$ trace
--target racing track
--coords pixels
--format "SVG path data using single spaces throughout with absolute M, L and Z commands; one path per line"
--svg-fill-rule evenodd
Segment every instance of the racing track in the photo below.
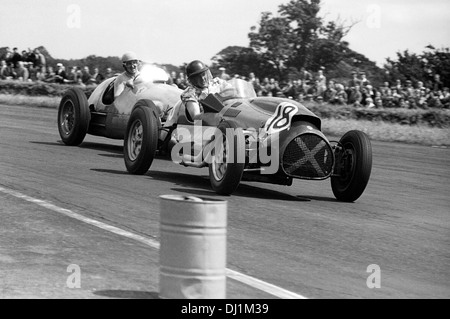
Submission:
M 156 159 L 150 171 L 145 176 L 133 176 L 126 173 L 122 153 L 122 142 L 89 136 L 80 147 L 68 147 L 61 144 L 56 125 L 56 110 L 0 105 L 0 239 L 0 298 L 34 297 L 55 298 L 158 298 L 158 249 L 123 234 L 132 234 L 157 245 L 159 234 L 159 196 L 165 194 L 184 194 L 228 200 L 227 269 L 292 292 L 296 297 L 319 298 L 450 298 L 450 263 L 449 182 L 450 150 L 412 145 L 373 142 L 374 164 L 371 180 L 363 196 L 354 204 L 335 202 L 328 180 L 319 182 L 297 181 L 290 187 L 244 182 L 231 197 L 218 196 L 210 190 L 206 169 L 185 168 L 162 158 Z M 274 298 L 283 297 L 241 282 L 230 277 L 227 281 L 227 297 L 232 298 Z M 70 273 L 67 268 L 71 264 L 79 265 L 82 274 L 81 289 L 67 289 L 66 281 Z M 379 265 L 381 272 L 381 288 L 369 289 L 366 282 L 370 274 L 366 269 L 373 264 Z M 88 224 L 85 220 L 93 220 L 124 231 L 122 235 Z M 82 219 L 71 218 L 66 212 L 75 214 Z

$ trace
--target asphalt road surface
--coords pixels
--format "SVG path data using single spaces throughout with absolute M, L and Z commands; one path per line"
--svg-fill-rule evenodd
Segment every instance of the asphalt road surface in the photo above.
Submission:
M 158 298 L 160 195 L 189 195 L 226 200 L 228 217 L 226 263 L 227 271 L 226 298 L 315 298 L 450 298 L 450 225 L 449 184 L 450 150 L 446 149 L 402 144 L 373 142 L 373 168 L 371 178 L 364 194 L 354 203 L 341 203 L 334 199 L 329 181 L 295 181 L 291 187 L 257 183 L 243 182 L 232 196 L 217 196 L 210 188 L 207 169 L 184 168 L 164 158 L 156 158 L 148 174 L 134 177 L 126 172 L 123 157 L 123 141 L 88 136 L 80 147 L 68 147 L 61 143 L 56 124 L 57 110 L 0 105 L 0 298 Z

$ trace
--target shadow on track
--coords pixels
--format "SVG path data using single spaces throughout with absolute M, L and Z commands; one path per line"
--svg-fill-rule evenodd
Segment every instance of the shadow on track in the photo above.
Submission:
M 207 196 L 219 198 L 228 198 L 229 196 L 225 196 L 219 195 L 212 191 L 208 176 L 198 176 L 178 173 L 155 171 L 150 171 L 145 175 L 154 180 L 160 180 L 172 182 L 177 185 L 184 188 L 172 188 L 173 191 L 201 196 Z M 308 201 L 310 199 L 293 196 L 276 191 L 245 184 L 241 184 L 235 192 L 231 196 L 236 197 L 245 197 L 289 201 Z
M 77 146 L 68 146 L 69 147 L 87 149 L 98 150 L 107 152 L 115 154 L 116 155 L 103 154 L 99 154 L 100 156 L 115 157 L 119 157 L 123 158 L 123 146 L 119 146 L 115 145 L 99 143 L 91 142 L 83 142 L 81 145 Z M 34 141 L 30 141 L 30 143 L 35 144 L 53 146 L 66 146 L 61 140 L 56 141 L 58 142 L 48 142 Z

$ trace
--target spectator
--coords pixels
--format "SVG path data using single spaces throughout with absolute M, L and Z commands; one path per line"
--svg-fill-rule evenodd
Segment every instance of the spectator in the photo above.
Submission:
M 353 88 L 357 87 L 355 86 L 360 86 L 360 80 L 359 80 L 357 72 L 354 71 L 350 74 L 352 75 L 352 79 L 348 82 L 348 86 L 350 90 Z
M 389 86 L 389 82 L 384 82 L 383 86 L 380 88 L 381 96 L 383 97 L 387 97 L 392 95 L 391 90 Z
M 105 79 L 106 79 L 110 78 L 114 76 L 114 74 L 112 70 L 112 68 L 108 67 L 106 70 L 105 75 Z
M 400 79 L 397 79 L 395 84 L 393 88 L 394 89 L 396 89 L 399 94 L 403 91 L 403 87 Z
M 278 96 L 279 92 L 281 92 L 278 81 L 277 82 L 274 78 L 270 78 L 269 82 L 266 86 L 266 90 L 267 90 L 269 96 L 273 96 L 274 97 Z
M 10 63 L 11 61 L 13 65 L 14 70 L 15 68 L 16 70 L 19 65 L 18 62 L 21 61 L 22 61 L 22 55 L 18 52 L 18 48 L 16 46 L 14 49 L 13 47 L 13 52 Z
M 371 84 L 369 80 L 367 79 L 366 74 L 365 72 L 361 72 L 360 75 L 360 86 L 362 87 L 366 87 L 366 86 Z
M 375 103 L 374 105 L 373 100 L 371 97 L 367 97 L 365 103 L 366 101 L 365 106 L 368 108 L 375 108 Z
M 443 82 L 442 82 L 439 74 L 435 74 L 433 78 L 433 84 L 432 90 L 435 91 L 441 91 L 443 88 Z
M 348 97 L 348 103 L 351 104 L 356 107 L 360 107 L 362 102 L 363 97 L 359 85 L 355 85 L 357 86 L 351 88 L 350 90 L 350 94 Z
M 383 101 L 381 97 L 376 97 L 374 102 L 375 106 L 375 108 L 383 108 Z
M 253 84 L 253 86 L 258 97 L 259 96 L 263 96 L 263 87 L 260 82 L 259 78 L 255 78 L 255 80 Z
M 21 81 L 28 81 L 29 77 L 29 72 L 27 68 L 24 65 L 25 62 L 21 61 L 19 61 L 17 62 L 16 75 L 18 80 Z
M 82 89 L 86 89 L 87 86 L 84 84 L 81 77 L 77 77 L 77 81 L 75 85 L 76 86 Z
M 249 82 L 253 83 L 257 79 L 254 72 L 250 72 L 249 74 L 248 81 Z
M 315 81 L 310 81 L 310 84 L 307 86 L 308 88 L 306 92 L 307 95 L 311 95 L 313 99 L 317 96 L 317 86 L 318 82 L 317 80 Z
M 67 77 L 64 82 L 65 83 L 69 84 L 73 84 L 77 83 L 78 79 L 77 68 L 76 66 L 72 66 L 68 74 L 67 73 Z
M 84 66 L 82 71 L 81 76 L 82 82 L 86 85 L 90 84 L 92 77 L 88 66 Z
M 445 108 L 449 108 L 450 106 L 450 94 L 449 89 L 448 87 L 444 87 L 442 92 L 439 97 L 440 100 L 442 104 Z
M 332 104 L 345 105 L 347 104 L 348 97 L 343 85 L 339 83 L 340 84 L 336 84 L 336 93 L 334 98 L 331 102 Z
M 186 78 L 184 73 L 182 72 L 181 71 L 178 75 L 176 80 L 175 83 L 180 89 L 185 90 L 188 86 Z
M 297 81 L 294 82 L 293 80 L 289 80 L 287 84 L 283 87 L 281 91 L 284 96 L 288 98 L 296 100 L 298 96 L 296 83 Z
M 94 72 L 91 79 L 91 84 L 95 84 L 97 85 L 101 83 L 106 78 L 99 72 L 99 68 L 97 67 L 95 67 L 94 70 Z
M 55 72 L 52 66 L 48 66 L 48 68 L 46 68 L 47 71 L 43 78 L 43 81 L 48 82 L 54 82 L 55 76 Z
M 412 85 L 412 81 L 411 80 L 407 80 L 406 83 L 406 85 L 403 90 L 407 98 L 414 97 L 414 89 Z
M 12 56 L 12 49 L 11 51 L 10 47 L 6 47 L 6 50 L 4 56 L 0 58 L 2 58 L 8 65 L 10 63 Z
M 36 70 L 36 76 L 37 80 L 44 80 L 46 76 L 47 71 L 46 68 L 47 67 L 46 63 L 46 59 L 44 55 L 37 49 L 35 49 L 34 52 L 34 54 L 36 58 L 36 62 L 35 66 Z
M 348 97 L 347 93 L 346 93 L 343 85 L 342 84 L 338 84 L 337 86 L 336 84 L 336 92 L 337 104 L 342 105 L 346 105 L 348 101 Z
M 0 63 L 0 79 L 5 80 L 12 79 L 12 75 L 13 76 L 11 71 L 10 68 L 5 60 L 1 60 Z
M 170 72 L 170 76 L 169 79 L 168 84 L 173 85 L 177 86 L 176 85 L 175 82 L 176 84 L 177 73 L 175 71 L 171 71 L 173 72 Z
M 323 97 L 324 95 L 325 90 L 327 89 L 327 84 L 326 86 L 327 80 L 324 74 L 322 69 L 317 71 L 319 72 L 318 73 L 316 78 L 317 88 L 317 95 Z
M 327 88 L 324 93 L 324 101 L 327 102 L 334 100 L 336 94 L 335 83 L 333 80 L 330 80 L 328 83 Z
M 303 91 L 306 92 L 307 92 L 310 86 L 313 85 L 313 79 L 312 74 L 303 67 L 302 67 L 300 71 L 300 75 L 299 77 L 302 82 L 303 86 Z
M 268 89 L 267 91 L 268 84 L 269 86 L 269 82 L 270 82 L 268 77 L 264 77 L 262 82 L 261 85 L 262 92 L 262 96 L 268 96 L 269 94 Z
M 64 65 L 61 63 L 57 63 L 57 69 L 55 73 L 54 80 L 55 84 L 56 83 L 62 84 L 66 82 L 67 78 L 67 76 Z
M 426 90 L 420 90 L 415 93 L 418 93 L 414 95 L 415 103 L 415 105 L 419 108 L 424 109 L 428 109 L 427 101 L 427 97 L 425 91 Z

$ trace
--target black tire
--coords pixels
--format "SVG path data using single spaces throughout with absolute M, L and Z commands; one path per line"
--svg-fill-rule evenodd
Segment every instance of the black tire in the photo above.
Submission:
M 235 191 L 239 185 L 245 168 L 245 138 L 242 129 L 238 127 L 236 123 L 229 121 L 224 121 L 219 124 L 218 129 L 221 131 L 223 139 L 222 147 L 218 145 L 211 150 L 211 162 L 209 165 L 209 175 L 212 188 L 215 192 L 221 195 L 229 195 Z M 233 156 L 227 156 L 229 152 L 228 148 L 231 137 L 233 140 Z M 228 131 L 227 135 L 227 129 L 233 129 Z M 234 132 L 232 135 L 229 133 Z
M 152 109 L 155 107 L 151 101 L 143 100 L 137 103 L 130 116 L 124 138 L 124 155 L 125 165 L 129 173 L 139 175 L 145 174 L 149 169 L 155 156 L 158 142 L 158 121 Z
M 363 193 L 368 183 L 371 174 L 372 164 L 372 149 L 370 141 L 368 137 L 364 132 L 353 130 L 348 132 L 341 138 L 340 143 L 343 148 L 341 154 L 336 154 L 335 172 L 340 176 L 331 176 L 331 182 L 332 190 L 335 196 L 339 201 L 350 202 L 356 201 Z
M 78 88 L 71 88 L 63 96 L 59 105 L 57 122 L 60 136 L 64 144 L 71 146 L 76 146 L 82 143 L 87 133 L 91 117 L 87 99 L 84 91 Z

